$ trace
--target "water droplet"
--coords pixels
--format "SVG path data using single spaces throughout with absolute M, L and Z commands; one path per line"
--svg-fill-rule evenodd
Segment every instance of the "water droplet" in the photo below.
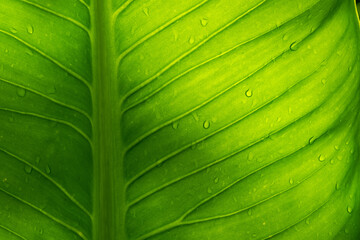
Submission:
M 5 49 L 4 52 L 7 53 L 10 51 L 7 49 Z
M 17 30 L 15 28 L 11 27 L 10 29 L 11 33 L 15 34 L 16 32 L 17 34 Z
M 335 145 L 334 148 L 335 150 L 339 150 L 339 146 L 337 145 Z
M 208 129 L 210 127 L 210 123 L 207 119 L 205 122 L 204 120 L 203 127 L 203 128 Z
M 291 43 L 290 48 L 291 51 L 295 51 L 298 50 L 298 46 L 297 46 L 296 42 L 292 42 L 294 43 Z
M 290 184 L 292 185 L 294 182 L 292 178 L 290 178 L 289 181 Z
M 174 130 L 178 128 L 179 124 L 178 122 L 173 122 L 172 127 Z
M 194 112 L 193 111 L 192 115 L 195 121 L 199 121 L 199 119 L 198 115 Z
M 173 31 L 174 37 L 174 41 L 177 41 L 178 39 L 178 32 L 174 30 Z
M 313 144 L 316 139 L 313 137 L 312 136 L 309 140 L 309 143 L 310 145 Z
M 349 66 L 348 71 L 351 72 L 352 70 L 352 66 Z
M 195 42 L 194 36 L 193 38 L 192 35 L 189 39 L 189 43 L 192 44 Z
M 319 161 L 322 162 L 325 160 L 325 157 L 322 155 L 321 154 L 318 158 Z
M 214 179 L 214 183 L 218 183 L 219 182 L 219 178 L 217 177 Z
M 206 18 L 202 18 L 200 21 L 201 24 L 204 28 L 208 23 L 208 19 Z
M 31 174 L 32 170 L 32 167 L 28 165 L 26 165 L 24 169 L 26 170 L 24 171 L 28 174 Z
M 209 194 L 212 193 L 212 189 L 209 187 L 207 190 L 207 191 Z
M 250 217 L 252 214 L 252 209 L 250 208 L 247 213 Z
M 147 16 L 149 16 L 149 8 L 145 7 L 143 10 L 143 13 Z
M 333 166 L 334 162 L 334 159 L 331 159 L 330 161 L 330 165 L 331 163 Z
M 349 206 L 347 207 L 347 211 L 350 215 L 351 214 L 353 210 L 351 206 Z
M 338 190 L 340 189 L 340 184 L 338 183 L 336 183 L 335 189 Z
M 293 108 L 289 107 L 288 111 L 291 115 L 292 111 L 292 109 Z
M 247 89 L 249 90 L 246 90 L 245 95 L 247 97 L 252 97 L 253 94 L 251 89 Z
M 47 174 L 50 174 L 51 172 L 50 166 L 48 165 L 47 165 L 45 170 Z
M 29 49 L 27 49 L 26 52 L 27 55 L 32 56 L 35 54 Z
M 40 235 L 43 235 L 43 229 L 40 229 L 39 231 Z
M 48 94 L 52 94 L 56 93 L 56 86 L 55 85 L 52 85 L 48 86 L 48 87 L 46 91 Z
M 254 159 L 254 155 L 251 151 L 248 155 L 248 160 L 250 160 L 250 161 Z
M 309 225 L 310 223 L 310 219 L 308 217 L 306 220 L 306 224 Z
M 321 82 L 324 86 L 326 83 L 326 79 L 322 79 Z
M 26 90 L 22 88 L 18 88 L 17 91 L 17 95 L 20 97 L 24 97 L 26 94 Z
M 27 25 L 27 31 L 29 34 L 33 34 L 34 30 L 33 26 L 31 25 Z
M 288 35 L 286 34 L 284 34 L 282 38 L 284 41 L 288 40 Z

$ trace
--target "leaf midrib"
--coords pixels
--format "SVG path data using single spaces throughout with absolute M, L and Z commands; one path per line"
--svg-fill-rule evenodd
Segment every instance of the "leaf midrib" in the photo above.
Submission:
M 93 226 L 93 239 L 127 239 L 125 232 L 125 217 L 122 210 L 125 203 L 124 184 L 122 177 L 122 167 L 120 162 L 122 145 L 120 127 L 119 125 L 118 102 L 119 85 L 117 79 L 115 60 L 115 37 L 112 18 L 114 13 L 111 0 L 104 0 L 102 1 L 93 1 L 93 5 L 90 6 L 91 24 L 92 61 L 93 69 L 93 131 L 94 135 L 93 139 L 94 185 L 93 197 L 94 201 Z

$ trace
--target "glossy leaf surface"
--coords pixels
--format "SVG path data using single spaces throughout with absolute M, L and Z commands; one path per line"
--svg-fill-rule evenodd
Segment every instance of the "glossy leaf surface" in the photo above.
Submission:
M 0 0 L 0 239 L 122 240 L 263 239 L 358 239 L 360 215 L 359 137 L 360 35 L 358 18 L 353 0 L 196 0 L 183 1 L 163 0 L 67 0 L 57 1 L 35 0 Z

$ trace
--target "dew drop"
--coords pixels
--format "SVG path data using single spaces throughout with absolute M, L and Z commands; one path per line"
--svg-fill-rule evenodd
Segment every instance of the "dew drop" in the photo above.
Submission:
M 292 178 L 290 178 L 289 181 L 290 184 L 292 185 L 294 182 Z
M 249 90 L 246 90 L 245 95 L 247 97 L 252 97 L 253 94 L 251 89 L 247 89 Z
M 145 7 L 143 10 L 143 13 L 147 16 L 149 16 L 149 8 Z
M 326 83 L 326 79 L 322 79 L 321 82 L 324 86 Z
M 195 42 L 194 36 L 193 38 L 192 35 L 189 39 L 189 43 L 192 44 Z
M 339 146 L 337 145 L 335 145 L 334 148 L 335 150 L 339 150 Z
M 4 52 L 7 53 L 10 51 L 7 49 L 5 49 Z
M 45 170 L 47 174 L 50 174 L 51 172 L 50 166 L 48 165 L 47 165 Z
M 192 114 L 193 117 L 196 122 L 200 120 L 199 119 L 198 115 L 194 112 Z
M 338 190 L 340 189 L 340 184 L 338 183 L 336 183 L 335 189 Z
M 321 154 L 318 158 L 319 161 L 322 162 L 325 160 L 325 157 L 322 155 Z
M 34 30 L 33 26 L 31 25 L 27 25 L 27 31 L 29 34 L 33 34 Z
M 24 97 L 26 94 L 26 90 L 22 88 L 18 88 L 17 91 L 17 95 L 20 97 Z
M 330 161 L 330 165 L 331 163 L 333 166 L 334 162 L 334 159 L 331 159 Z
M 314 143 L 315 139 L 316 138 L 312 137 L 309 139 L 309 143 L 310 145 Z
M 248 155 L 248 160 L 253 160 L 254 159 L 254 155 L 251 151 Z
M 203 128 L 208 129 L 210 127 L 210 123 L 207 119 L 205 122 L 204 120 L 203 127 Z
M 351 65 L 348 69 L 349 73 L 350 72 L 352 71 L 352 67 Z
M 348 206 L 347 208 L 347 212 L 350 214 L 351 214 L 353 210 L 352 207 Z
M 201 24 L 204 28 L 208 23 L 208 19 L 206 18 L 202 18 L 200 21 Z
M 17 34 L 17 30 L 15 28 L 11 27 L 10 29 L 11 33 L 15 34 L 16 32 Z
M 178 39 L 178 32 L 174 30 L 173 29 L 174 41 L 177 41 Z
M 46 92 L 49 94 L 53 94 L 56 93 L 56 86 L 54 85 L 52 85 L 48 87 Z
M 309 225 L 310 223 L 310 219 L 308 217 L 306 220 L 306 224 Z
M 36 157 L 35 159 L 35 163 L 38 164 L 40 163 L 40 157 Z
M 252 209 L 250 208 L 247 213 L 250 217 L 252 214 Z
M 26 165 L 24 169 L 27 174 L 31 174 L 32 170 L 32 167 L 27 165 Z
M 292 51 L 296 51 L 298 48 L 297 44 L 295 43 L 297 42 L 293 42 L 292 44 L 291 42 L 290 49 Z
M 43 229 L 40 229 L 39 231 L 40 235 L 43 235 Z
M 179 124 L 178 122 L 173 122 L 172 125 L 172 127 L 174 130 L 178 128 Z
M 27 55 L 32 56 L 35 54 L 30 50 L 28 49 L 27 48 L 26 53 Z
M 288 40 L 288 35 L 286 34 L 284 34 L 282 38 L 284 41 Z
M 207 190 L 207 191 L 209 194 L 212 193 L 212 189 L 209 187 Z

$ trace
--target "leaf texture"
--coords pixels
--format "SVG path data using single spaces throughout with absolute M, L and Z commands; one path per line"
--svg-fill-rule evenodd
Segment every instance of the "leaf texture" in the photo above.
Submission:
M 360 232 L 358 224 L 360 220 L 359 132 L 360 40 L 359 22 L 354 0 L 192 0 L 184 1 L 162 0 L 67 0 L 57 1 L 35 0 L 0 0 L 0 240 L 120 240 L 291 239 L 358 239 Z

